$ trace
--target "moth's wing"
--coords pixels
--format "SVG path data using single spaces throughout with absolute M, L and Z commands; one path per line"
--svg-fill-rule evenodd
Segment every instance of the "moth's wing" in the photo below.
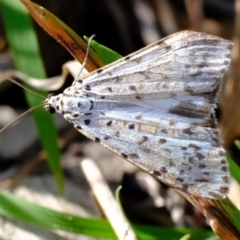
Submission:
M 96 71 L 90 74 L 83 82 L 80 79 L 81 84 L 76 83 L 87 96 L 95 100 L 109 100 L 116 101 L 124 99 L 132 100 L 162 98 L 200 93 L 213 92 L 217 90 L 222 79 L 229 67 L 232 44 L 231 42 L 218 37 L 206 34 L 189 31 L 184 31 L 173 34 L 128 56 Z
M 202 126 L 184 121 L 184 117 L 176 119 L 172 119 L 170 112 L 169 114 L 144 107 L 127 104 L 109 103 L 107 111 L 95 111 L 77 119 L 72 119 L 72 123 L 78 130 L 89 138 L 94 140 L 126 159 L 130 162 L 153 175 L 166 184 L 193 195 L 201 197 L 219 199 L 225 197 L 228 192 L 229 186 L 229 178 L 228 165 L 224 155 L 225 152 L 221 145 L 219 138 L 219 131 L 214 128 Z

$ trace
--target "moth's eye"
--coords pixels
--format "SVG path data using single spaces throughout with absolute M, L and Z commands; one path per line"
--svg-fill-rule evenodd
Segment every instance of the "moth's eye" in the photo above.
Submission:
M 56 109 L 54 107 L 50 106 L 49 105 L 48 111 L 50 114 L 54 114 L 56 111 Z

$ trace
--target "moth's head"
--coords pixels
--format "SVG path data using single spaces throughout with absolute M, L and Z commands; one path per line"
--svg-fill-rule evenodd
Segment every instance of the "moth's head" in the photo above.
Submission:
M 58 94 L 60 95 L 54 96 L 51 95 L 47 97 L 44 103 L 44 106 L 45 110 L 51 114 L 55 114 L 53 113 L 57 112 L 61 114 L 62 114 L 62 109 L 61 104 L 62 94 Z
M 53 114 L 57 112 L 61 114 L 65 116 L 64 117 L 68 116 L 69 117 L 75 116 L 79 116 L 84 113 L 88 112 L 91 108 L 91 102 L 87 97 L 83 96 L 81 97 L 73 95 L 65 94 L 66 93 L 60 94 L 56 96 L 52 96 L 48 97 L 45 101 L 44 107 L 49 113 Z

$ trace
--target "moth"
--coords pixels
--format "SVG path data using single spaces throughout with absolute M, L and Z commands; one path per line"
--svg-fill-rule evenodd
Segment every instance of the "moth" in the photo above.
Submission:
M 214 109 L 216 104 L 216 95 L 220 87 L 224 76 L 229 68 L 232 43 L 216 36 L 190 31 L 182 31 L 169 36 L 136 52 L 91 73 L 85 79 L 78 79 L 61 94 L 47 98 L 44 104 L 47 111 L 51 113 L 59 112 L 82 134 L 111 150 L 130 162 L 151 174 L 164 183 L 186 193 L 205 198 L 218 199 L 225 198 L 229 190 L 230 175 L 226 158 L 216 121 Z

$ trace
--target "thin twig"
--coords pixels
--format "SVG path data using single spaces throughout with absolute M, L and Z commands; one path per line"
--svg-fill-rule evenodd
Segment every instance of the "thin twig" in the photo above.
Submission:
M 119 240 L 132 240 L 137 239 L 131 227 L 126 219 L 123 214 L 112 193 L 102 175 L 96 164 L 92 160 L 88 159 L 84 159 L 80 164 L 80 165 L 91 188 L 98 202 L 105 214 L 113 228 Z

